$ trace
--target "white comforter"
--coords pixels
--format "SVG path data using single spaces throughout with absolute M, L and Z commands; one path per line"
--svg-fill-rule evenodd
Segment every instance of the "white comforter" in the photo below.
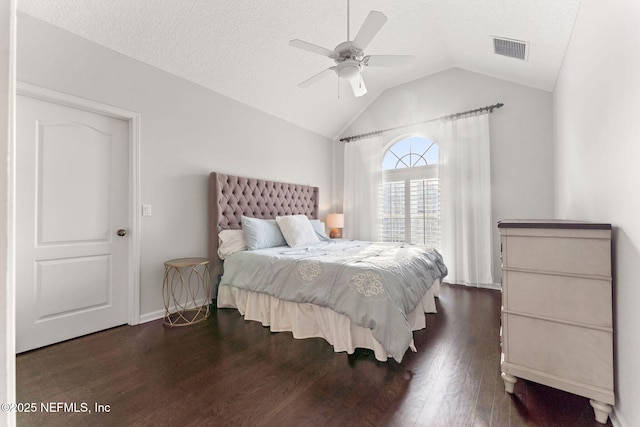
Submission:
M 414 310 L 432 285 L 446 276 L 447 270 L 439 253 L 433 249 L 418 245 L 376 243 L 357 241 L 335 240 L 298 248 L 282 247 L 234 253 L 225 260 L 225 270 L 220 285 L 266 294 L 287 301 L 299 303 L 309 303 L 328 308 L 347 317 L 355 324 L 371 330 L 374 337 L 393 358 L 399 362 L 412 341 L 412 330 L 407 320 L 407 314 Z

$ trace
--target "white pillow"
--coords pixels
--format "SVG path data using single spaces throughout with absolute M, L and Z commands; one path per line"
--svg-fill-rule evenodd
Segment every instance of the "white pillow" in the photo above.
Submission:
M 245 243 L 242 230 L 223 230 L 218 234 L 219 242 L 219 246 L 217 251 L 219 258 L 223 260 L 227 257 L 233 253 L 247 249 L 246 243 Z
M 307 216 L 303 215 L 290 215 L 288 216 L 276 217 L 276 221 L 288 245 L 294 247 L 311 243 L 315 243 L 319 241 L 319 239 Z

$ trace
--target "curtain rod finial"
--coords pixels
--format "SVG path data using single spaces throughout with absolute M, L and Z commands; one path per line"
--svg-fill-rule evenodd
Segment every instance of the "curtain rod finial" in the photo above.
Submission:
M 485 107 L 489 109 L 489 113 L 492 113 L 494 109 L 498 109 L 505 105 L 502 103 L 497 103 L 488 107 Z

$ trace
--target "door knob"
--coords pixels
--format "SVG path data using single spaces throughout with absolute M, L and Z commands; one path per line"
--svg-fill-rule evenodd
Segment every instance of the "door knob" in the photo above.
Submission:
M 125 236 L 127 232 L 125 229 L 118 229 L 117 231 L 117 235 L 123 237 L 121 236 Z

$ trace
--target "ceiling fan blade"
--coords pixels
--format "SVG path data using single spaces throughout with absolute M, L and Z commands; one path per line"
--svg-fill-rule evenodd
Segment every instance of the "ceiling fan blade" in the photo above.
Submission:
M 335 53 L 330 50 L 314 44 L 297 39 L 289 41 L 289 46 L 295 47 L 316 53 L 325 56 L 330 57 Z
M 402 66 L 407 65 L 412 62 L 416 57 L 412 55 L 372 55 L 370 56 L 364 56 L 363 61 L 364 65 L 368 66 L 381 67 L 387 67 Z
M 352 79 L 350 81 L 351 86 L 355 96 L 358 97 L 365 95 L 367 91 L 362 75 L 359 75 L 359 76 Z
M 335 67 L 331 67 L 327 69 L 326 69 L 306 80 L 299 84 L 297 85 L 300 87 L 306 88 L 329 75 L 331 71 L 332 71 L 336 68 Z
M 375 11 L 371 11 L 353 41 L 353 45 L 359 49 L 364 50 L 387 21 L 387 17 L 381 12 Z

